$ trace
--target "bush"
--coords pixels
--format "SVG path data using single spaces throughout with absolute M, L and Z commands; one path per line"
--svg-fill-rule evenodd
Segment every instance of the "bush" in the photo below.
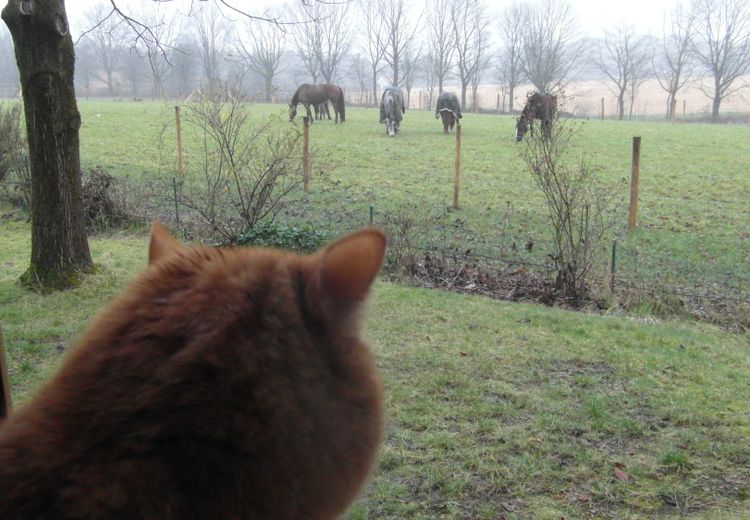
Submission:
M 571 166 L 568 155 L 580 125 L 558 118 L 552 124 L 549 134 L 544 133 L 526 140 L 520 154 L 528 167 L 534 182 L 546 198 L 550 226 L 553 236 L 554 251 L 550 255 L 556 274 L 555 286 L 563 297 L 576 304 L 586 297 L 598 245 L 615 225 L 616 207 L 614 190 L 608 191 L 596 185 L 593 171 L 582 160 Z
M 96 168 L 83 173 L 83 195 L 85 223 L 88 231 L 100 231 L 115 227 L 121 226 L 132 219 L 131 213 L 128 209 L 125 193 L 117 179 L 116 179 L 104 169 Z
M 273 224 L 256 226 L 238 236 L 236 243 L 240 245 L 256 245 L 286 249 L 304 252 L 311 252 L 318 249 L 329 241 L 330 237 L 326 234 L 318 230 L 313 225 L 295 226 L 278 225 Z
M 203 140 L 202 146 L 197 153 L 199 170 L 188 168 L 184 179 L 180 181 L 178 203 L 187 208 L 214 234 L 218 234 L 225 243 L 237 243 L 241 237 L 248 237 L 257 225 L 270 225 L 284 206 L 287 196 L 302 184 L 302 172 L 301 133 L 279 117 L 271 117 L 257 124 L 250 124 L 248 111 L 237 88 L 224 85 L 222 89 L 216 88 L 201 96 L 186 108 L 186 121 L 196 127 Z

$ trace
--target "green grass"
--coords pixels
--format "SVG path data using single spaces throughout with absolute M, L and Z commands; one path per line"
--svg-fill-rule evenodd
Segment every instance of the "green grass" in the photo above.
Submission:
M 385 224 L 401 213 L 413 219 L 416 242 L 428 247 L 467 250 L 516 262 L 545 263 L 551 250 L 544 199 L 532 183 L 513 138 L 514 122 L 510 116 L 466 114 L 463 121 L 461 209 L 455 212 L 445 209 L 452 204 L 455 139 L 442 134 L 440 124 L 430 112 L 407 111 L 400 135 L 390 140 L 377 122 L 377 109 L 349 108 L 346 124 L 316 123 L 311 128 L 311 145 L 315 153 L 310 195 L 296 193 L 285 217 L 291 223 L 310 222 L 332 234 L 368 223 L 368 206 L 374 206 L 375 223 Z M 600 183 L 618 192 L 618 226 L 600 249 L 599 272 L 609 264 L 609 239 L 618 238 L 617 278 L 620 284 L 750 300 L 750 222 L 746 208 L 750 195 L 750 154 L 742 153 L 750 139 L 749 126 L 605 121 L 583 121 L 572 155 L 592 166 Z M 121 176 L 140 181 L 173 176 L 175 167 L 174 103 L 84 101 L 79 104 L 84 122 L 81 131 L 82 163 L 85 168 L 101 166 Z M 642 136 L 638 231 L 626 233 L 632 136 Z M 195 129 L 187 122 L 184 108 L 185 162 L 189 176 L 197 175 L 192 169 L 199 148 Z M 253 120 L 276 114 L 286 118 L 286 105 L 249 105 Z M 535 242 L 532 252 L 511 245 Z
M 377 469 L 347 518 L 439 519 L 682 518 L 700 519 L 750 518 L 750 355 L 747 335 L 731 335 L 711 325 L 677 320 L 664 323 L 617 316 L 600 316 L 378 283 L 371 301 L 366 332 L 385 386 L 387 423 Z M 6 338 L 13 395 L 21 403 L 46 378 L 89 320 L 146 262 L 146 237 L 134 235 L 91 238 L 92 253 L 101 270 L 76 290 L 42 296 L 22 290 L 17 281 L 28 261 L 30 227 L 25 222 L 0 221 L 0 318 Z

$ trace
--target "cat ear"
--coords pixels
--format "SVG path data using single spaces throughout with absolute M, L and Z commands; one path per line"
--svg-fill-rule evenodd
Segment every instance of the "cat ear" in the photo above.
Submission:
M 149 247 L 149 264 L 152 264 L 162 258 L 174 252 L 178 251 L 183 247 L 176 239 L 172 237 L 168 230 L 163 226 L 157 222 L 152 222 L 151 235 Z
M 351 302 L 363 300 L 367 295 L 372 284 L 382 264 L 386 245 L 386 238 L 383 233 L 375 229 L 365 229 L 342 238 L 330 245 L 323 251 L 318 265 L 320 286 L 323 295 L 333 300 Z

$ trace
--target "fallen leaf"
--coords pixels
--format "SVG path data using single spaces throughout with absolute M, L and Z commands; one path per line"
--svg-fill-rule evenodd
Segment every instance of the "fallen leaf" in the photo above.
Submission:
M 628 482 L 630 479 L 629 475 L 617 468 L 616 468 L 614 472 L 614 476 L 618 479 L 623 481 Z

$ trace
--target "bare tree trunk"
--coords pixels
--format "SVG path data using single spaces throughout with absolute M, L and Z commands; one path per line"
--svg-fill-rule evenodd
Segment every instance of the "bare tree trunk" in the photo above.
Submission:
M 16 57 L 21 80 L 29 146 L 32 187 L 32 250 L 30 267 L 22 277 L 24 283 L 46 290 L 76 286 L 79 280 L 79 273 L 93 269 L 84 222 L 79 149 L 79 130 L 81 122 L 74 91 L 74 50 L 63 2 L 51 0 L 37 0 L 33 3 L 9 1 L 1 14 L 13 37 Z
M 719 117 L 720 107 L 723 97 L 720 86 L 720 80 L 715 79 L 714 93 L 712 103 L 712 122 L 719 122 Z

